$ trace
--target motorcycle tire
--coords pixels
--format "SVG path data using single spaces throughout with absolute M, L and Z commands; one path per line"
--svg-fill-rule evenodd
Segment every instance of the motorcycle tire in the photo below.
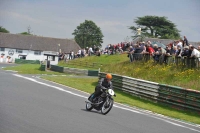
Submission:
M 109 107 L 106 107 L 107 106 L 107 103 L 106 102 L 102 105 L 101 112 L 103 115 L 106 115 L 112 108 L 113 107 L 113 103 L 115 102 L 112 99 L 110 99 Z M 106 109 L 107 109 L 107 110 Z M 106 111 L 105 110 L 106 110 Z
M 87 103 L 86 104 L 86 110 L 90 111 L 94 108 L 93 107 L 89 102 Z

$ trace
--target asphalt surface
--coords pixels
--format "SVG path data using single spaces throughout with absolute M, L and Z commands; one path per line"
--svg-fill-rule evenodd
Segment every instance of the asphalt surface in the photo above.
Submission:
M 0 69 L 0 133 L 92 133 L 90 132 L 100 133 L 104 132 L 109 133 L 175 133 L 193 133 L 200 132 L 200 127 L 197 125 L 179 121 L 161 116 L 142 110 L 131 108 L 121 105 L 116 104 L 107 115 L 103 115 L 99 112 L 94 110 L 90 112 L 85 110 L 85 101 L 89 95 L 89 94 L 67 87 L 43 80 L 33 76 L 19 75 L 10 71 L 5 71 Z M 0 64 L 0 68 L 4 66 L 4 64 Z

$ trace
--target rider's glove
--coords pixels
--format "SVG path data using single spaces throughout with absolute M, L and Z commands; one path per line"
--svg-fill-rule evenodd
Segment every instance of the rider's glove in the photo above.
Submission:
M 104 91 L 108 88 L 103 87 L 102 86 L 101 91 Z

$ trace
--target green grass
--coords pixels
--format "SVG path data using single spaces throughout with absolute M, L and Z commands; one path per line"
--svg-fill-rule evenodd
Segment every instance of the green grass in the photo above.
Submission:
M 53 75 L 51 74 L 58 75 L 66 75 L 63 73 L 56 72 L 48 71 L 50 72 L 45 71 L 41 71 L 40 69 L 40 65 L 38 64 L 22 64 L 17 66 L 11 67 L 2 68 L 5 70 L 11 70 L 18 71 L 19 74 L 48 74 Z
M 101 55 L 100 57 L 98 56 L 90 56 L 82 58 L 74 59 L 76 60 L 71 60 L 70 63 L 67 63 L 63 61 L 60 61 L 58 65 L 60 66 L 77 68 L 84 69 L 96 70 L 100 68 L 108 66 L 106 65 L 108 64 L 112 64 L 118 62 L 122 62 L 127 59 L 126 55 L 124 54 L 122 54 L 126 56 L 116 55 L 111 56 L 109 55 Z M 93 62 L 94 64 L 95 62 L 94 67 L 88 67 L 87 68 L 86 63 L 87 61 L 87 65 L 93 65 Z M 74 64 L 71 64 L 72 63 Z M 75 64 L 77 65 L 74 65 Z
M 101 72 L 107 72 L 116 74 L 123 75 L 135 78 L 146 80 L 169 85 L 177 86 L 189 89 L 198 90 L 200 91 L 200 82 L 199 84 L 200 78 L 200 70 L 182 69 L 179 65 L 178 69 L 174 64 L 173 66 L 156 64 L 152 61 L 146 62 L 147 63 L 141 62 L 134 62 L 130 63 L 128 57 L 127 59 L 127 54 L 123 54 L 119 55 L 104 55 L 99 57 L 95 56 L 88 57 L 77 59 L 69 62 L 96 62 L 103 65 L 97 68 L 101 68 Z M 65 66 L 78 68 L 91 69 L 91 68 L 81 66 L 77 65 L 68 65 L 70 64 L 64 62 L 60 62 L 59 65 L 61 66 Z
M 113 99 L 117 102 L 131 106 L 153 111 L 153 112 L 165 115 L 170 117 L 179 119 L 190 122 L 198 124 L 200 124 L 200 115 L 196 113 L 187 111 L 182 111 L 171 108 L 167 106 L 162 106 L 164 105 L 154 103 L 149 101 L 138 98 L 129 94 L 123 92 L 119 90 L 115 90 L 117 97 Z M 92 93 L 94 92 L 94 89 L 97 84 L 98 78 L 80 78 L 69 76 L 64 77 L 59 76 L 55 77 L 46 76 L 42 78 L 52 81 L 68 86 L 81 90 L 85 92 Z

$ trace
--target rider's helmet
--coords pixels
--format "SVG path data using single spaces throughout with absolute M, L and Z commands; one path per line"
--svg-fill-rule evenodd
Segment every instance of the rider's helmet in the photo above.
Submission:
M 107 75 L 106 73 L 106 79 L 112 80 L 110 79 L 112 79 L 112 75 L 108 73 Z

